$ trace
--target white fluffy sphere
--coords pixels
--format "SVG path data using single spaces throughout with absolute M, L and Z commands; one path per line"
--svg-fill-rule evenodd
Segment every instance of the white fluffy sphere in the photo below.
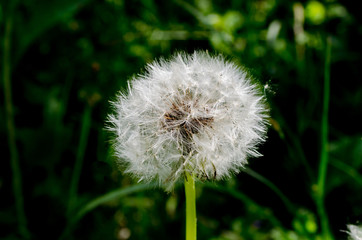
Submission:
M 133 79 L 129 84 L 128 94 L 119 93 L 117 101 L 113 102 L 115 113 L 109 116 L 110 130 L 115 133 L 114 148 L 120 163 L 128 172 L 141 180 L 149 181 L 156 180 L 168 190 L 172 189 L 175 182 L 184 177 L 186 171 L 190 174 L 202 180 L 224 178 L 238 172 L 246 163 L 249 156 L 255 157 L 260 155 L 256 150 L 257 144 L 264 141 L 266 133 L 266 122 L 267 112 L 263 97 L 259 94 L 256 86 L 248 78 L 247 73 L 232 63 L 227 61 L 221 56 L 212 56 L 204 52 L 195 52 L 191 55 L 183 54 L 175 54 L 171 59 L 155 61 L 147 66 L 146 73 Z

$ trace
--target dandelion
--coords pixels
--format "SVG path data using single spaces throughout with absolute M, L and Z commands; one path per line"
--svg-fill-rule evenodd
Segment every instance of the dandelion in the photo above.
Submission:
M 168 61 L 164 60 L 156 61 L 148 65 L 146 73 L 133 79 L 129 84 L 128 95 L 121 93 L 118 100 L 114 103 L 115 113 L 108 118 L 112 125 L 111 129 L 116 135 L 114 147 L 120 163 L 126 167 L 126 172 L 133 174 L 138 179 L 148 181 L 156 180 L 167 189 L 171 189 L 176 181 L 183 178 L 186 172 L 202 180 L 209 179 L 221 179 L 238 172 L 247 162 L 247 157 L 251 156 L 256 157 L 261 155 L 256 151 L 256 145 L 264 140 L 266 131 L 265 124 L 266 110 L 262 97 L 257 94 L 256 86 L 252 84 L 245 71 L 240 70 L 235 64 L 226 61 L 222 56 L 212 57 L 202 52 L 196 52 L 192 55 L 178 54 Z
M 181 53 L 175 55 L 168 60 L 161 59 L 148 65 L 144 74 L 133 78 L 128 87 L 128 95 L 120 93 L 117 100 L 113 104 L 116 113 L 109 116 L 110 130 L 115 133 L 114 149 L 118 159 L 118 163 L 129 173 L 141 181 L 151 182 L 156 181 L 168 191 L 172 190 L 176 182 L 185 179 L 186 201 L 188 206 L 188 196 L 191 202 L 194 197 L 190 192 L 194 191 L 194 179 L 205 180 L 217 180 L 226 178 L 240 171 L 247 162 L 248 157 L 256 157 L 260 156 L 256 149 L 257 145 L 265 140 L 267 112 L 263 97 L 259 93 L 259 88 L 252 81 L 246 72 L 221 56 L 211 56 L 207 53 L 199 51 L 189 55 Z
M 351 225 L 347 225 L 348 230 L 349 230 L 348 232 L 351 240 L 362 240 L 362 226 Z

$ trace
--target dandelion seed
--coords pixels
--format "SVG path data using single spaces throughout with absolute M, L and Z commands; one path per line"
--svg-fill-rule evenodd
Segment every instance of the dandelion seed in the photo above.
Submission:
M 128 94 L 120 93 L 117 100 L 113 104 L 116 113 L 109 116 L 110 130 L 115 133 L 114 148 L 120 164 L 124 166 L 127 172 L 144 181 L 156 181 L 170 191 L 175 183 L 187 174 L 203 180 L 218 179 L 226 178 L 238 172 L 247 162 L 247 158 L 260 156 L 256 149 L 257 145 L 265 140 L 267 111 L 265 106 L 263 97 L 258 93 L 258 89 L 245 72 L 234 64 L 225 60 L 222 56 L 211 56 L 207 53 L 201 52 L 195 52 L 191 55 L 178 53 L 168 60 L 161 59 L 148 65 L 145 74 L 136 77 L 129 83 Z

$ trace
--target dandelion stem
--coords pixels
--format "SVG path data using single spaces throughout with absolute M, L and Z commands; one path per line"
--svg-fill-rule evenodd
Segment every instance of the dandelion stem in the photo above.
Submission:
M 329 225 L 328 218 L 325 207 L 325 186 L 326 178 L 328 163 L 328 151 L 327 147 L 328 143 L 328 113 L 329 109 L 330 89 L 330 72 L 331 50 L 331 38 L 327 38 L 326 55 L 324 73 L 324 87 L 323 110 L 322 114 L 321 135 L 321 151 L 319 169 L 317 188 L 317 192 L 316 201 L 317 208 L 320 219 L 323 238 L 327 240 L 333 239 L 330 229 Z
M 27 228 L 27 221 L 24 210 L 24 206 L 22 188 L 22 179 L 17 146 L 16 145 L 16 130 L 14 120 L 14 115 L 12 99 L 11 80 L 11 45 L 12 41 L 11 38 L 13 26 L 13 15 L 16 3 L 16 1 L 11 1 L 9 5 L 5 20 L 5 24 L 3 44 L 3 67 L 4 99 L 6 111 L 6 120 L 8 135 L 8 141 L 10 153 L 10 160 L 12 172 L 13 188 L 15 200 L 16 212 L 18 222 L 18 226 L 20 234 L 25 238 L 29 238 L 29 232 Z
M 196 221 L 197 223 L 196 214 L 195 193 L 195 184 L 194 177 L 189 174 L 186 171 L 185 184 L 186 205 L 186 240 L 196 240 L 197 232 L 197 226 Z

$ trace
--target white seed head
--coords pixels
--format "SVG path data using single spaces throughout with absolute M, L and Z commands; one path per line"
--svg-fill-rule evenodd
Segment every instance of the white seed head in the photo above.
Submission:
M 129 81 L 128 95 L 120 93 L 116 102 L 112 102 L 116 112 L 109 116 L 110 130 L 115 133 L 114 148 L 120 165 L 137 178 L 146 181 L 157 181 L 169 191 L 176 181 L 183 178 L 186 172 L 202 180 L 213 179 L 222 179 L 238 172 L 246 163 L 249 156 L 255 157 L 260 156 L 256 149 L 257 144 L 264 141 L 266 133 L 266 124 L 267 112 L 263 97 L 259 94 L 256 85 L 252 84 L 246 73 L 234 64 L 225 60 L 222 56 L 212 56 L 204 52 L 195 52 L 191 55 L 181 53 L 173 55 L 172 59 L 155 61 L 147 66 L 146 73 Z
M 347 225 L 349 235 L 351 240 L 362 240 L 362 226 L 352 225 Z

